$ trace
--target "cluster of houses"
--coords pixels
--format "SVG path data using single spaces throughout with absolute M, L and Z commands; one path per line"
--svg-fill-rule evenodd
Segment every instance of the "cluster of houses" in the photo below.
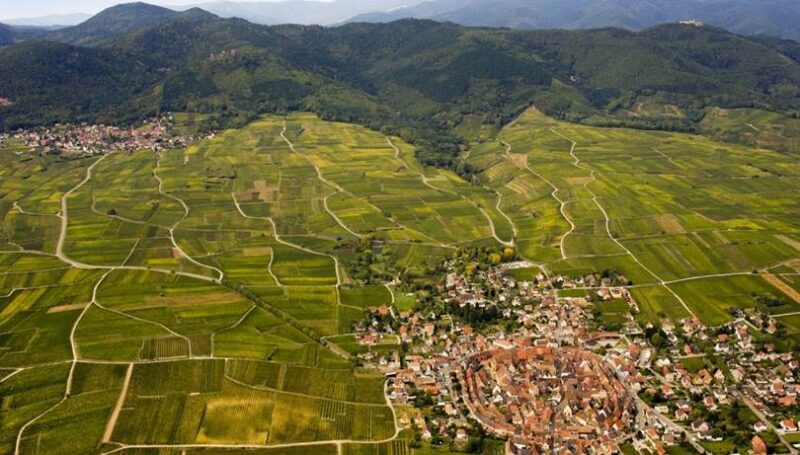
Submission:
M 601 356 L 579 348 L 553 348 L 545 346 L 525 346 L 531 339 L 517 341 L 523 346 L 483 352 L 466 360 L 458 376 L 463 386 L 463 399 L 468 409 L 488 430 L 508 438 L 514 453 L 555 453 L 615 453 L 620 450 L 614 441 L 632 429 L 636 412 L 635 400 Z
M 718 328 L 708 328 L 695 318 L 641 325 L 634 317 L 639 307 L 627 288 L 595 274 L 575 279 L 538 275 L 529 280 L 514 280 L 503 266 L 469 274 L 449 273 L 436 289 L 434 303 L 409 313 L 388 306 L 369 308 L 367 320 L 355 329 L 360 343 L 371 346 L 393 343 L 399 348 L 389 356 L 383 348 L 361 356 L 367 364 L 383 370 L 387 376 L 389 400 L 414 412 L 401 412 L 401 423 L 417 429 L 423 440 L 464 444 L 476 431 L 476 426 L 507 441 L 507 453 L 612 453 L 625 443 L 644 453 L 666 454 L 669 446 L 688 443 L 701 453 L 705 445 L 727 437 L 709 415 L 731 406 L 751 406 L 759 416 L 758 423 L 742 430 L 752 436 L 751 450 L 759 454 L 767 432 L 781 436 L 797 432 L 797 383 L 800 366 L 795 353 L 778 353 L 772 345 L 757 341 L 756 332 L 768 333 L 771 318 L 751 314 Z M 627 302 L 629 311 L 618 331 L 604 330 L 596 319 L 598 305 L 611 300 Z M 498 312 L 503 318 L 488 326 L 474 326 L 450 313 L 458 308 Z M 562 297 L 552 282 L 557 279 L 560 287 L 591 283 L 600 286 L 587 290 L 584 297 Z M 661 340 L 654 344 L 652 334 L 659 334 Z
M 173 134 L 172 124 L 173 120 L 172 116 L 167 115 L 150 120 L 135 128 L 123 128 L 115 126 L 89 124 L 71 125 L 57 124 L 53 126 L 30 129 L 21 129 L 14 132 L 13 137 L 21 141 L 30 149 L 42 151 L 48 153 L 76 153 L 94 155 L 102 154 L 114 151 L 130 151 L 146 149 L 157 151 L 185 147 L 191 138 Z

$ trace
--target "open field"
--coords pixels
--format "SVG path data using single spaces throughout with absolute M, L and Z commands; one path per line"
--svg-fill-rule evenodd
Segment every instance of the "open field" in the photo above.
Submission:
M 500 142 L 507 147 L 504 159 L 489 159 L 487 155 L 497 156 L 499 148 L 481 144 L 467 156 L 467 162 L 481 169 L 480 180 L 484 186 L 504 196 L 503 203 L 517 225 L 519 253 L 531 261 L 545 263 L 550 272 L 573 276 L 594 272 L 617 271 L 635 285 L 633 293 L 640 302 L 644 319 L 679 318 L 693 315 L 714 326 L 729 320 L 728 309 L 754 307 L 759 296 L 772 295 L 792 303 L 797 284 L 788 274 L 777 287 L 759 276 L 749 276 L 755 271 L 778 268 L 799 258 L 800 249 L 796 248 L 800 233 L 799 205 L 792 195 L 800 190 L 800 170 L 793 156 L 782 152 L 725 144 L 697 135 L 590 127 L 554 121 L 531 109 L 498 133 Z
M 351 329 L 369 307 L 391 306 L 394 311 L 414 311 L 417 297 L 388 282 L 402 273 L 418 277 L 462 246 L 512 247 L 535 267 L 514 271 L 519 279 L 529 279 L 542 268 L 549 274 L 619 273 L 629 280 L 644 323 L 695 315 L 710 326 L 727 322 L 732 308 L 754 308 L 769 300 L 785 334 L 800 337 L 798 293 L 800 265 L 800 169 L 792 156 L 764 149 L 727 145 L 700 136 L 579 126 L 550 120 L 531 110 L 496 134 L 466 122 L 463 128 L 483 138 L 461 157 L 477 171 L 471 183 L 448 170 L 422 167 L 409 144 L 359 126 L 321 121 L 312 115 L 266 116 L 241 129 L 226 131 L 182 150 L 157 153 L 143 151 L 77 159 L 0 149 L 0 369 L 0 453 L 91 453 L 137 445 L 117 453 L 171 453 L 166 444 L 248 445 L 264 454 L 300 454 L 308 442 L 316 453 L 411 455 L 404 438 L 397 438 L 393 410 L 385 402 L 382 377 L 354 369 L 353 355 L 385 348 L 358 345 Z M 381 256 L 371 270 L 381 279 L 360 280 L 351 265 L 364 254 Z M 603 325 L 617 325 L 628 308 L 617 300 L 600 307 Z M 190 447 L 174 453 L 225 453 Z M 562 294 L 587 295 L 586 289 Z
M 335 336 L 361 317 L 360 307 L 392 304 L 392 291 L 381 285 L 366 287 L 352 285 L 334 252 L 339 240 L 353 240 L 380 230 L 389 242 L 397 242 L 396 258 L 406 260 L 404 267 L 418 267 L 431 250 L 411 242 L 428 242 L 439 254 L 454 248 L 442 242 L 490 237 L 488 228 L 475 230 L 482 213 L 465 198 L 445 192 L 423 201 L 431 190 L 417 171 L 404 176 L 393 175 L 401 160 L 384 136 L 350 125 L 331 127 L 307 115 L 291 119 L 287 131 L 300 123 L 317 124 L 328 155 L 344 154 L 352 149 L 364 149 L 362 167 L 386 173 L 396 187 L 387 199 L 410 211 L 402 216 L 416 228 L 405 227 L 365 198 L 369 188 L 346 190 L 327 178 L 314 146 L 303 140 L 294 148 L 280 118 L 266 118 L 242 130 L 228 132 L 182 151 L 155 153 L 144 151 L 73 160 L 16 154 L 12 146 L 0 151 L 3 229 L 0 259 L 0 365 L 3 369 L 2 453 L 89 453 L 108 443 L 133 444 L 182 442 L 269 445 L 332 440 L 385 440 L 395 435 L 394 417 L 383 396 L 383 377 L 353 373 L 348 359 L 322 345 L 321 336 Z M 453 200 L 466 211 L 464 220 L 451 219 L 444 206 Z M 252 427 L 242 427 L 232 416 L 247 411 L 254 417 Z M 443 211 L 438 225 L 423 227 L 433 209 Z M 455 230 L 438 239 L 431 237 L 449 222 Z M 413 203 L 398 199 L 410 187 L 416 188 Z M 408 155 L 409 167 L 422 168 Z M 70 444 L 57 444 L 70 433 Z M 271 453 L 291 453 L 288 447 Z

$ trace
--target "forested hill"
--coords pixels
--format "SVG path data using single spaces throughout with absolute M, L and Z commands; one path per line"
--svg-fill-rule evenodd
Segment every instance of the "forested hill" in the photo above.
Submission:
M 11 44 L 14 42 L 14 36 L 12 28 L 4 24 L 0 23 L 0 46 L 3 46 Z
M 486 26 L 525 29 L 587 29 L 612 26 L 635 30 L 640 30 L 662 23 L 693 19 L 699 20 L 743 35 L 762 34 L 799 40 L 800 30 L 796 25 L 800 20 L 800 2 L 793 0 L 652 0 L 645 1 L 617 0 L 429 0 L 412 6 L 394 9 L 388 12 L 373 12 L 357 16 L 351 21 L 362 22 L 388 22 L 405 18 L 430 19 L 440 21 L 448 21 L 468 26 Z
M 119 37 L 142 28 L 174 20 L 200 21 L 211 20 L 217 18 L 212 14 L 196 8 L 183 12 L 178 12 L 158 6 L 142 3 L 130 3 L 115 6 L 107 9 L 79 25 L 58 30 L 49 35 L 47 39 L 78 45 L 96 45 L 112 38 Z
M 396 132 L 421 147 L 425 161 L 448 166 L 459 145 L 458 128 L 467 118 L 499 127 L 532 104 L 556 117 L 597 124 L 619 124 L 647 128 L 693 130 L 708 106 L 735 107 L 752 106 L 795 115 L 800 105 L 800 71 L 795 46 L 777 40 L 765 41 L 741 37 L 716 28 L 674 24 L 660 26 L 637 33 L 615 29 L 576 31 L 521 31 L 464 27 L 430 21 L 404 20 L 387 24 L 351 24 L 334 28 L 307 26 L 260 26 L 238 19 L 221 19 L 198 10 L 172 15 L 138 4 L 123 10 L 128 20 L 119 19 L 120 9 L 107 11 L 84 24 L 47 36 L 64 44 L 34 41 L 17 44 L 0 51 L 0 95 L 15 103 L 0 110 L 0 127 L 5 128 L 61 121 L 131 122 L 164 110 L 213 113 L 209 127 L 242 125 L 259 113 L 309 109 L 326 118 L 353 121 Z M 640 106 L 670 106 L 669 116 Z

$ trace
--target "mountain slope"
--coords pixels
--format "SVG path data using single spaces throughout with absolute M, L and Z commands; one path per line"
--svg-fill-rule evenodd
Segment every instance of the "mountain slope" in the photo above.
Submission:
M 227 2 L 229 1 L 201 3 L 193 5 L 222 17 L 229 18 L 235 17 L 242 18 L 255 23 L 269 25 L 290 23 L 295 24 L 307 24 L 330 25 L 343 22 L 354 16 L 371 12 L 387 11 L 412 4 L 417 0 L 372 0 L 368 1 L 353 0 L 316 1 L 310 0 L 288 0 L 277 2 Z
M 9 45 L 19 41 L 31 39 L 39 38 L 47 34 L 50 30 L 45 28 L 28 26 L 16 26 L 0 23 L 0 47 Z
M 11 44 L 14 42 L 14 34 L 12 29 L 10 26 L 0 23 L 0 46 L 3 46 Z
M 351 21 L 386 22 L 406 18 L 423 18 L 441 21 L 449 21 L 468 26 L 487 26 L 526 29 L 583 29 L 613 26 L 639 30 L 666 22 L 696 19 L 742 34 L 764 34 L 800 40 L 800 30 L 796 25 L 800 20 L 800 3 L 793 0 L 766 0 L 755 2 L 748 0 L 651 0 L 644 2 L 637 0 L 433 0 L 418 5 L 385 13 L 374 13 L 356 16 Z
M 75 47 L 70 45 L 50 42 L 23 42 L 0 52 L 0 86 L 5 96 L 15 102 L 11 115 L 27 118 L 41 117 L 40 123 L 48 123 L 70 119 L 74 121 L 95 118 L 100 114 L 118 118 L 123 121 L 132 119 L 132 111 L 120 108 L 143 88 L 155 82 L 157 77 L 143 64 L 120 50 Z
M 91 45 L 113 38 L 123 36 L 138 29 L 171 20 L 182 19 L 197 21 L 207 20 L 215 18 L 212 14 L 195 8 L 181 13 L 165 8 L 144 3 L 130 3 L 115 6 L 107 9 L 78 25 L 53 32 L 47 36 L 49 40 L 78 45 Z
M 64 27 L 77 25 L 91 18 L 91 15 L 79 13 L 73 14 L 64 14 L 15 19 L 6 21 L 7 25 L 26 27 Z
M 792 47 L 772 40 L 747 39 L 716 28 L 673 24 L 636 32 L 617 29 L 570 31 L 527 31 L 469 28 L 429 21 L 405 20 L 387 24 L 356 23 L 334 28 L 307 26 L 261 26 L 238 19 L 218 19 L 201 14 L 193 21 L 183 15 L 145 26 L 118 37 L 97 41 L 95 47 L 79 47 L 30 42 L 0 51 L 0 96 L 15 101 L 0 114 L 0 128 L 73 120 L 120 122 L 143 117 L 164 110 L 210 113 L 215 126 L 241 125 L 259 113 L 304 109 L 314 111 L 324 118 L 351 121 L 394 132 L 421 147 L 426 162 L 450 166 L 461 142 L 452 132 L 467 116 L 499 128 L 532 104 L 551 115 L 578 122 L 696 131 L 707 106 L 754 107 L 788 113 L 800 110 L 800 65 L 787 55 Z M 669 105 L 681 115 L 642 114 L 640 105 Z M 48 60 L 64 63 L 49 66 Z

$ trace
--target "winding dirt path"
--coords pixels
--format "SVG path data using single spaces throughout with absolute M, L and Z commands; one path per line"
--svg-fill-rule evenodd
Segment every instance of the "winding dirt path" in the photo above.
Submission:
M 560 204 L 560 212 L 562 216 L 569 224 L 570 228 L 566 233 L 561 236 L 560 243 L 560 252 L 563 260 L 568 259 L 565 247 L 565 241 L 567 237 L 575 231 L 576 227 L 575 223 L 567 216 L 565 209 L 567 201 L 562 200 L 558 195 L 559 189 L 548 179 L 531 168 L 526 159 L 524 168 L 530 173 L 544 182 L 553 189 L 551 196 L 554 199 Z
M 88 167 L 84 179 L 74 187 L 62 195 L 61 200 L 61 209 L 58 215 L 61 220 L 61 229 L 56 247 L 56 256 L 63 261 L 68 263 L 74 267 L 79 268 L 85 268 L 83 264 L 73 261 L 64 254 L 63 249 L 66 237 L 68 226 L 68 198 L 76 191 L 82 187 L 91 180 L 94 168 L 108 157 L 113 154 L 113 152 L 102 156 Z
M 339 185 L 325 178 L 320 168 L 307 156 L 297 151 L 293 143 L 286 137 L 287 125 L 284 120 L 280 136 L 293 153 L 303 157 L 315 170 L 320 181 L 335 190 L 335 192 L 327 195 L 323 198 L 323 205 L 326 212 L 346 231 L 357 238 L 361 239 L 365 238 L 363 235 L 356 232 L 349 228 L 328 206 L 328 198 L 337 193 L 352 195 Z
M 680 295 L 675 292 L 668 284 L 667 282 L 639 260 L 634 253 L 621 242 L 613 236 L 610 227 L 610 218 L 603 205 L 599 202 L 597 194 L 586 183 L 586 187 L 592 196 L 595 204 L 604 216 L 606 232 L 609 238 L 630 256 L 634 261 L 654 278 L 671 294 L 676 298 L 690 315 L 699 321 L 701 321 Z M 592 172 L 593 182 L 596 178 L 596 171 L 592 169 L 585 167 L 580 159 L 575 153 L 575 149 L 577 146 L 577 142 L 551 128 L 550 131 L 570 142 L 571 144 L 570 154 L 573 159 L 573 165 L 578 168 L 584 170 Z
M 513 246 L 513 242 L 503 240 L 497 235 L 494 223 L 492 219 L 486 211 L 471 199 L 455 191 L 435 186 L 431 183 L 432 179 L 429 178 L 422 173 L 419 174 L 420 179 L 424 185 L 438 192 L 444 193 L 461 199 L 468 203 L 481 212 L 481 213 L 488 222 L 492 236 L 496 241 L 506 246 Z
M 264 217 L 252 216 L 245 213 L 236 196 L 235 187 L 233 187 L 231 193 L 231 197 L 238 212 L 242 217 L 255 220 L 266 221 L 271 225 L 273 236 L 277 242 L 289 247 L 314 255 L 324 257 L 328 257 L 333 259 L 336 277 L 336 283 L 334 286 L 337 302 L 337 307 L 343 306 L 341 298 L 341 286 L 343 282 L 340 269 L 340 264 L 338 258 L 333 255 L 315 251 L 282 239 L 278 232 L 276 222 L 270 217 Z M 349 354 L 340 350 L 335 345 L 324 343 L 320 344 L 341 357 L 348 359 L 351 358 Z
M 153 268 L 134 266 L 108 266 L 87 264 L 75 260 L 71 258 L 64 253 L 64 245 L 67 233 L 69 220 L 68 198 L 76 191 L 82 187 L 91 180 L 93 171 L 96 166 L 114 152 L 104 155 L 87 168 L 86 175 L 84 179 L 74 187 L 62 195 L 61 200 L 61 210 L 57 216 L 61 219 L 61 228 L 56 246 L 56 251 L 54 255 L 40 251 L 34 251 L 22 250 L 20 253 L 36 254 L 49 256 L 53 256 L 75 268 L 85 270 L 121 270 L 144 271 L 178 275 L 201 280 L 219 283 L 219 281 L 207 276 L 191 273 L 157 268 Z
M 384 398 L 393 418 L 394 434 L 387 438 L 380 440 L 352 440 L 344 439 L 278 444 L 128 444 L 116 443 L 119 447 L 103 453 L 103 455 L 110 455 L 124 450 L 133 449 L 234 449 L 244 450 L 267 449 L 273 449 L 335 445 L 340 448 L 344 444 L 363 445 L 367 445 L 387 443 L 398 439 L 400 434 L 405 428 L 398 425 L 396 410 L 388 395 L 388 382 L 384 382 Z M 381 406 L 383 405 L 359 403 L 360 405 Z M 226 374 L 226 379 L 230 379 Z M 287 393 L 282 391 L 279 393 Z
M 75 335 L 78 325 L 90 308 L 97 300 L 97 293 L 98 289 L 105 279 L 112 271 L 109 270 L 99 278 L 94 287 L 92 293 L 92 298 L 88 305 L 83 309 L 78 317 L 73 324 L 70 332 L 69 339 L 72 356 L 70 362 L 70 368 L 66 382 L 64 395 L 59 401 L 25 423 L 18 432 L 15 442 L 15 454 L 19 455 L 21 444 L 25 431 L 32 425 L 65 402 L 70 396 L 72 392 L 72 386 L 75 368 L 79 360 L 79 354 L 75 339 Z M 24 370 L 20 369 L 18 372 Z
M 224 278 L 224 272 L 218 268 L 198 261 L 183 250 L 175 239 L 174 232 L 178 225 L 188 217 L 190 211 L 189 207 L 183 199 L 179 197 L 166 192 L 164 189 L 164 184 L 163 179 L 159 176 L 158 171 L 161 161 L 161 155 L 160 151 L 157 155 L 156 165 L 153 170 L 153 176 L 158 183 L 158 190 L 160 194 L 178 203 L 183 207 L 184 215 L 171 226 L 168 229 L 171 241 L 175 249 L 182 256 L 197 266 L 213 271 L 217 274 L 216 282 L 221 282 Z

